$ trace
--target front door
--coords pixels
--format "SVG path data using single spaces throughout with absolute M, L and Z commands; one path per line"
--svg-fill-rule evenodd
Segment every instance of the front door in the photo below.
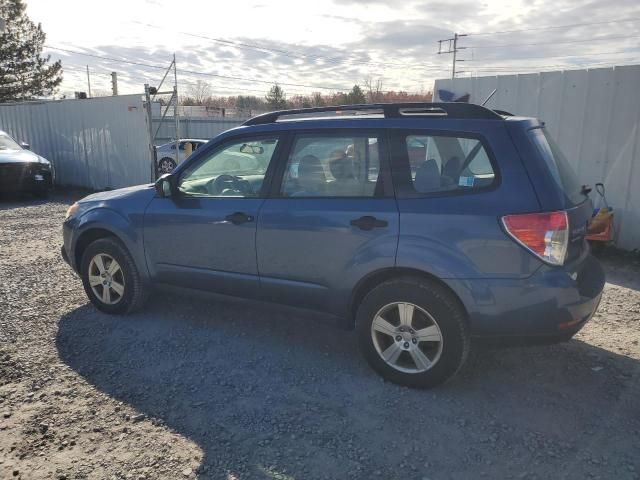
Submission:
M 257 295 L 259 282 L 257 272 L 255 239 L 258 213 L 264 200 L 263 193 L 267 186 L 265 181 L 279 147 L 279 136 L 273 135 L 266 137 L 237 137 L 202 151 L 182 169 L 177 172 L 178 194 L 171 198 L 154 198 L 145 212 L 144 227 L 144 241 L 147 260 L 152 278 L 158 282 L 228 294 Z
M 317 134 L 297 134 L 293 140 L 280 185 L 274 185 L 273 197 L 266 200 L 260 212 L 257 237 L 258 266 L 263 293 L 267 299 L 344 315 L 354 285 L 370 272 L 394 266 L 399 230 L 399 214 L 393 195 L 383 134 L 377 131 L 343 130 L 335 133 Z

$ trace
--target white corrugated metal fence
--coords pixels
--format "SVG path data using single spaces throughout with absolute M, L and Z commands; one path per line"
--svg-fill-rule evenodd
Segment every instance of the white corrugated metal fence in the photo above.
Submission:
M 246 119 L 223 118 L 202 118 L 180 117 L 180 132 L 182 138 L 189 138 L 210 139 L 227 130 L 241 125 Z M 153 132 L 158 132 L 153 144 L 159 145 L 175 139 L 175 127 L 173 117 L 167 117 L 161 122 L 159 118 L 153 118 Z
M 582 183 L 592 185 L 600 181 L 605 184 L 608 202 L 613 206 L 617 225 L 614 240 L 619 247 L 631 250 L 640 248 L 640 65 L 610 68 L 531 74 L 437 80 L 434 87 L 434 102 L 449 96 L 452 92 L 454 99 L 468 93 L 472 103 L 480 103 L 496 88 L 496 93 L 488 103 L 487 107 L 505 110 L 517 115 L 537 117 L 544 122 L 571 162 Z M 596 199 L 594 191 L 591 198 Z
M 69 100 L 38 102 L 28 102 L 16 104 L 0 104 L 0 130 L 6 131 L 17 140 L 29 143 L 33 151 L 54 163 L 57 184 L 95 189 L 118 188 L 152 181 L 152 160 L 149 147 L 150 139 L 145 109 L 140 94 L 77 100 Z

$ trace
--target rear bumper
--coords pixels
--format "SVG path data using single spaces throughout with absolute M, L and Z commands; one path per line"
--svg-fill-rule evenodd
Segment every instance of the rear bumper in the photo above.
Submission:
M 599 305 L 605 281 L 604 272 L 599 262 L 591 254 L 587 254 L 579 261 L 561 268 L 544 266 L 528 279 L 493 279 L 464 281 L 454 286 L 467 308 L 472 334 L 479 337 L 494 337 L 520 339 L 525 338 L 538 339 L 542 341 L 567 340 L 580 330 L 592 317 Z

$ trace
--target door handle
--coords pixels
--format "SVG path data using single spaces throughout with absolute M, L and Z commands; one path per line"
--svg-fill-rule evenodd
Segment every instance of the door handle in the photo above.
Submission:
M 242 212 L 235 212 L 235 213 L 227 215 L 224 220 L 231 222 L 235 225 L 239 225 L 244 223 L 253 221 L 254 217 L 246 214 Z
M 380 220 L 372 216 L 363 216 L 357 219 L 351 220 L 350 224 L 359 228 L 362 230 L 371 230 L 374 228 L 382 228 L 388 226 L 388 222 L 384 220 Z

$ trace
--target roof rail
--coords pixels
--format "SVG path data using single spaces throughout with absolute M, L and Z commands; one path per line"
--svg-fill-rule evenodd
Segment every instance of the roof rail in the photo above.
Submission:
M 425 117 L 444 116 L 459 119 L 486 119 L 503 120 L 501 116 L 488 108 L 475 104 L 456 102 L 429 103 L 421 102 L 409 102 L 407 103 L 389 103 L 367 104 L 347 105 L 307 108 L 276 111 L 256 116 L 244 122 L 244 126 L 256 125 L 273 123 L 282 117 L 299 116 L 298 119 L 313 118 L 311 114 L 333 112 L 338 116 L 345 112 L 352 112 L 352 115 L 382 115 L 386 118 L 401 118 L 407 116 L 421 116 Z M 287 119 L 285 120 L 296 120 L 296 118 Z

